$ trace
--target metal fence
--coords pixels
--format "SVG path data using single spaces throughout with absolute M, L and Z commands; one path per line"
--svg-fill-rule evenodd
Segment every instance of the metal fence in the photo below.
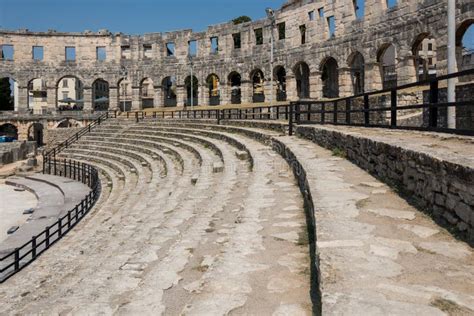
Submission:
M 81 182 L 91 188 L 91 191 L 73 208 L 51 225 L 46 227 L 39 235 L 32 236 L 31 240 L 0 258 L 0 283 L 2 283 L 10 277 L 32 262 L 66 234 L 86 215 L 96 202 L 100 194 L 101 187 L 97 169 L 87 164 L 70 160 L 62 160 L 54 159 L 50 156 L 46 156 L 43 162 L 43 173 L 65 177 Z

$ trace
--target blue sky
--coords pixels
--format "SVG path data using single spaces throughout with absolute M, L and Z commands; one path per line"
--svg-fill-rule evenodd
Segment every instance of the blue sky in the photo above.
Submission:
M 105 28 L 113 32 L 121 32 L 129 34 L 138 34 L 169 31 L 190 28 L 196 31 L 204 30 L 208 25 L 226 22 L 239 15 L 248 15 L 253 19 L 264 18 L 266 7 L 279 8 L 286 0 L 147 0 L 0 0 L 0 28 L 10 29 L 27 28 L 34 31 L 45 31 L 49 29 L 55 29 L 59 31 L 82 31 L 86 29 L 94 31 Z

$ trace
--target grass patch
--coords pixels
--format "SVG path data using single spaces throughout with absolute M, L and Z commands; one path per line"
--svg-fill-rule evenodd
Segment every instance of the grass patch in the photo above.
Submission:
M 332 156 L 338 157 L 341 158 L 346 158 L 347 156 L 346 152 L 342 149 L 337 147 L 332 150 Z

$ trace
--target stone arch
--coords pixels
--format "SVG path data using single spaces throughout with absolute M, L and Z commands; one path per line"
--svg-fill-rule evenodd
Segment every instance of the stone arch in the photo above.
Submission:
M 293 67 L 293 71 L 295 76 L 296 82 L 297 96 L 301 99 L 310 98 L 310 83 L 309 79 L 310 73 L 310 69 L 307 63 L 302 61 L 300 61 Z
M 209 101 L 209 105 L 219 105 L 220 103 L 220 80 L 218 75 L 214 73 L 211 73 L 206 79 L 206 83 L 208 91 Z
M 184 84 L 186 92 L 186 97 L 185 106 L 189 106 L 193 105 L 194 106 L 198 105 L 199 91 L 199 81 L 196 76 L 193 75 L 191 81 L 191 76 L 187 76 L 184 81 Z
M 152 79 L 148 77 L 146 77 L 140 81 L 140 97 L 142 105 L 142 109 L 151 108 L 155 107 L 154 106 L 154 98 L 155 96 L 154 83 Z
M 241 87 L 242 79 L 240 74 L 236 71 L 232 71 L 228 76 L 228 83 L 230 87 L 231 91 L 231 104 L 240 104 L 241 102 Z
M 93 109 L 99 111 L 104 110 L 108 110 L 110 102 L 110 97 L 109 92 L 110 90 L 108 81 L 105 80 L 101 78 L 97 78 L 99 79 L 94 80 L 92 84 L 92 95 Z
M 56 92 L 57 96 L 56 101 L 57 102 L 56 107 L 61 110 L 80 110 L 83 108 L 84 100 L 84 87 L 83 80 L 77 76 L 73 75 L 65 75 L 58 80 L 56 84 Z
M 29 125 L 28 130 L 28 141 L 34 141 L 36 142 L 38 147 L 39 147 L 43 146 L 44 142 L 44 129 L 43 124 L 36 122 Z
M 17 140 L 18 138 L 18 127 L 15 125 L 11 123 L 5 123 L 0 125 L 0 137 L 3 136 Z
M 322 84 L 322 94 L 324 98 L 335 98 L 339 97 L 339 91 L 338 64 L 334 57 L 326 57 L 321 63 L 320 68 Z
M 132 107 L 132 83 L 130 79 L 126 77 L 127 78 L 122 78 L 118 81 L 117 85 L 118 89 L 118 97 L 119 107 L 122 112 L 130 111 Z
M 279 65 L 274 68 L 273 75 L 274 73 L 274 79 L 276 83 L 276 97 L 277 101 L 286 101 L 287 99 L 286 86 L 286 70 L 283 65 Z
M 458 27 L 456 33 L 456 51 L 458 70 L 460 71 L 469 69 L 474 68 L 474 41 L 471 43 L 466 43 L 467 38 L 474 38 L 474 19 L 469 19 L 462 22 Z
M 176 77 L 174 76 L 167 76 L 162 80 L 163 98 L 164 106 L 167 107 L 173 107 L 177 106 L 177 86 Z
M 394 45 L 390 43 L 386 43 L 379 48 L 377 52 L 377 61 L 379 64 L 383 88 L 384 89 L 392 88 L 397 86 L 396 58 L 396 49 Z
M 429 33 L 423 32 L 416 37 L 412 44 L 411 48 L 413 59 L 416 75 L 417 80 L 420 81 L 429 79 L 431 77 L 436 76 L 436 42 L 434 37 Z
M 264 85 L 265 81 L 263 71 L 257 68 L 253 70 L 250 74 L 251 82 L 252 82 L 253 100 L 254 103 L 260 103 L 265 101 Z
M 352 87 L 352 94 L 357 95 L 365 92 L 365 60 L 362 54 L 358 51 L 354 51 L 349 57 L 347 63 L 350 67 L 350 71 Z
M 46 81 L 42 78 L 34 78 L 28 81 L 27 90 L 28 97 L 27 100 L 27 108 L 32 109 L 34 113 L 42 113 L 44 108 L 46 109 L 48 105 L 47 100 L 47 85 Z
M 11 76 L 7 76 L 0 78 L 0 90 L 4 91 L 7 93 L 2 93 L 0 97 L 0 111 L 11 111 L 18 110 L 18 82 Z
M 83 126 L 84 125 L 80 122 L 74 119 L 66 118 L 56 123 L 54 128 L 82 128 Z

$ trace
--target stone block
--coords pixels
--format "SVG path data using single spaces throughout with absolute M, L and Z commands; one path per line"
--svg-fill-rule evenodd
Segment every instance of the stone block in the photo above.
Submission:
M 236 157 L 240 160 L 247 160 L 248 158 L 248 153 L 246 151 L 242 151 L 240 150 L 235 152 Z
M 224 171 L 224 164 L 221 162 L 216 162 L 214 163 L 213 164 L 213 173 L 219 173 Z

